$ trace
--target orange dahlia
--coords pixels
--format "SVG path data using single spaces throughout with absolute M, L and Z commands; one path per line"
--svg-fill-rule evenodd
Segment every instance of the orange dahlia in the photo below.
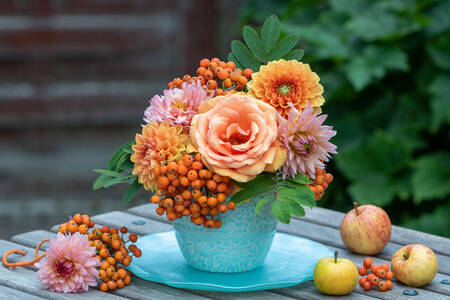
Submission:
M 188 135 L 182 133 L 183 129 L 182 125 L 171 126 L 167 121 L 159 124 L 154 122 L 146 125 L 143 129 L 141 134 L 136 134 L 136 144 L 132 146 L 134 152 L 131 156 L 131 160 L 134 164 L 134 168 L 132 174 L 139 175 L 139 183 L 143 184 L 146 190 L 153 190 L 157 184 L 157 178 L 154 169 L 170 161 L 179 160 L 182 156 L 185 150 L 188 139 Z
M 296 108 L 301 113 L 308 103 L 313 107 L 315 111 L 320 112 L 320 107 L 325 101 L 322 95 L 323 91 L 323 87 L 319 82 L 320 78 L 316 73 L 312 71 L 309 65 L 293 60 L 287 61 L 280 59 L 281 60 L 269 62 L 266 66 L 262 66 L 258 72 L 252 74 L 252 80 L 247 84 L 249 94 L 254 97 L 270 104 L 286 119 L 292 106 Z

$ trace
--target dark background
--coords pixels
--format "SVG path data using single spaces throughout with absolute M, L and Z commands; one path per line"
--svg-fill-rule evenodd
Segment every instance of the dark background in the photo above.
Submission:
M 49 227 L 64 221 L 74 212 L 93 214 L 124 208 L 120 202 L 126 186 L 115 186 L 107 190 L 91 191 L 95 175 L 92 169 L 105 167 L 110 155 L 121 145 L 131 140 L 140 128 L 144 110 L 152 96 L 161 92 L 172 78 L 194 73 L 200 58 L 216 56 L 226 60 L 230 40 L 240 37 L 241 25 L 248 23 L 259 26 L 267 16 L 275 13 L 281 18 L 284 32 L 300 33 L 300 46 L 305 49 L 305 60 L 320 75 L 327 101 L 323 109 L 329 116 L 327 123 L 339 130 L 333 142 L 337 144 L 339 153 L 328 167 L 336 179 L 319 205 L 343 211 L 349 210 L 353 200 L 379 205 L 387 210 L 393 223 L 450 237 L 449 95 L 450 77 L 449 1 L 381 1 L 213 0 L 1 0 L 0 5 L 0 239 L 23 231 Z M 148 202 L 148 195 L 142 192 L 129 205 L 136 205 Z

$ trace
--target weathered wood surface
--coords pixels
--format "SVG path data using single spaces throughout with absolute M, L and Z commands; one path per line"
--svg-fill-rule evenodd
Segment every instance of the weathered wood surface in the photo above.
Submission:
M 311 281 L 305 282 L 293 287 L 265 291 L 238 293 L 226 293 L 205 291 L 176 289 L 171 287 L 134 278 L 132 284 L 125 289 L 114 291 L 110 296 L 119 299 L 179 299 L 183 298 L 190 299 L 331 299 L 337 298 L 320 294 Z M 449 278 L 449 253 L 445 252 L 450 243 L 448 239 L 409 230 L 404 231 L 399 227 L 393 227 L 393 239 L 382 253 L 373 258 L 374 262 L 378 264 L 387 263 L 394 251 L 406 244 L 418 242 L 428 245 L 437 252 L 440 266 L 439 271 L 433 282 L 422 288 L 415 288 L 419 293 L 421 299 L 442 300 L 450 298 L 450 285 L 440 284 L 441 280 Z M 284 232 L 308 238 L 328 245 L 340 251 L 340 255 L 350 259 L 356 263 L 361 263 L 365 256 L 352 253 L 346 249 L 340 238 L 338 230 L 343 214 L 319 208 L 307 212 L 307 217 L 299 219 L 295 218 L 290 225 L 279 225 L 278 230 Z M 131 208 L 126 212 L 114 211 L 98 215 L 93 217 L 97 225 L 120 226 L 127 226 L 130 231 L 142 235 L 171 230 L 171 226 L 167 219 L 156 214 L 153 206 L 147 204 Z M 26 296 L 50 299 L 75 299 L 86 296 L 90 299 L 105 296 L 96 289 L 92 289 L 86 294 L 66 295 L 53 293 L 41 289 L 34 272 L 37 271 L 35 267 L 14 270 L 2 268 L 0 272 L 0 295 L 16 290 Z M 24 258 L 14 254 L 10 260 L 29 259 L 33 254 L 33 248 L 45 237 L 55 237 L 57 226 L 53 226 L 50 231 L 44 230 L 37 230 L 13 236 L 12 242 L 0 240 L 0 254 L 11 248 L 23 249 L 29 252 Z M 365 291 L 358 286 L 354 292 L 344 298 L 346 299 L 420 299 L 415 297 L 409 297 L 403 294 L 404 290 L 409 288 L 397 282 L 392 290 L 385 293 L 374 291 Z M 145 221 L 144 225 L 138 225 L 132 221 Z

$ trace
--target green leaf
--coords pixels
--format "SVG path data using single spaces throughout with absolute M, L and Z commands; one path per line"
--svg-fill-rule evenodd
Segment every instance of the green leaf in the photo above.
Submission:
M 433 81 L 429 89 L 432 95 L 431 104 L 432 115 L 431 130 L 432 132 L 436 132 L 439 128 L 442 123 L 446 124 L 450 124 L 450 104 L 449 100 L 450 88 L 450 76 L 446 75 L 440 75 Z
M 265 20 L 265 21 L 262 28 L 261 35 L 262 43 L 264 44 L 264 48 L 266 53 L 270 53 L 272 49 L 275 45 L 279 38 L 281 29 L 281 25 L 277 16 L 273 15 L 269 17 Z
M 261 40 L 258 35 L 257 33 L 252 27 L 248 26 L 244 26 L 243 31 L 243 37 L 245 42 L 254 55 L 260 62 L 265 63 L 266 61 L 266 54 L 264 51 L 264 47 Z
M 291 215 L 290 207 L 289 206 L 286 202 L 278 201 L 274 201 L 272 204 L 272 212 L 277 219 L 281 222 L 286 224 L 290 223 Z
M 287 198 L 282 200 L 289 204 L 291 214 L 292 214 L 298 217 L 302 217 L 305 216 L 305 211 L 301 205 L 297 202 L 294 200 L 290 198 Z
M 303 58 L 304 52 L 304 50 L 302 49 L 294 49 L 284 56 L 283 55 L 283 59 L 288 60 L 295 60 L 299 61 Z
M 229 61 L 233 61 L 235 63 L 236 67 L 242 69 L 240 70 L 244 70 L 245 69 L 239 61 L 233 54 L 234 53 L 229 53 L 228 55 L 228 59 Z
M 379 176 L 375 176 L 363 178 L 359 180 L 355 181 L 349 186 L 348 191 L 354 201 L 356 201 L 361 204 L 371 204 L 379 206 L 385 206 L 391 203 L 394 198 L 395 194 L 395 187 L 385 176 L 381 175 Z
M 303 185 L 297 185 L 292 188 L 281 188 L 278 192 L 279 198 L 282 199 L 291 199 L 298 203 L 299 205 L 303 205 L 309 207 L 314 207 L 317 205 L 314 194 L 307 186 Z
M 136 178 L 127 190 L 123 198 L 123 201 L 122 201 L 124 205 L 127 205 L 129 202 L 139 190 L 141 187 L 143 185 L 138 182 L 138 178 Z
M 128 155 L 126 156 L 124 155 L 119 163 L 118 162 L 118 166 L 122 172 L 124 170 L 129 170 L 134 168 L 134 163 L 130 161 L 130 156 Z
M 238 185 L 243 189 L 239 191 L 232 195 L 231 200 L 235 202 L 235 203 L 239 203 L 246 200 L 263 194 L 268 192 L 272 190 L 273 188 L 272 184 L 273 182 L 268 175 L 264 174 L 260 174 L 254 179 L 244 184 Z
M 275 46 L 270 52 L 267 60 L 270 61 L 277 60 L 281 58 L 288 53 L 297 45 L 299 37 L 295 34 L 289 34 L 278 42 Z
M 417 204 L 423 200 L 430 200 L 438 198 L 443 198 L 450 194 L 450 152 L 435 152 L 437 153 L 427 154 L 421 156 L 413 162 L 412 186 L 414 200 Z
M 124 150 L 128 148 L 131 149 L 131 145 L 135 143 L 134 141 L 132 142 L 130 142 L 120 147 L 113 155 L 110 159 L 108 163 L 108 169 L 113 169 L 116 164 L 120 159 L 123 154 L 124 154 Z M 131 152 L 132 154 L 132 151 Z
M 263 208 L 267 203 L 269 201 L 274 198 L 271 196 L 264 196 L 258 201 L 255 207 L 255 211 L 257 214 L 260 213 Z
M 124 175 L 122 174 L 121 173 L 109 170 L 99 169 L 95 169 L 92 171 L 99 173 L 110 176 L 115 177 L 121 177 Z
M 93 190 L 97 190 L 104 187 L 104 186 L 111 178 L 110 176 L 103 174 L 97 178 L 93 184 Z
M 243 67 L 252 69 L 254 72 L 258 72 L 260 67 L 260 64 L 256 58 L 242 42 L 235 40 L 231 43 L 232 54 L 238 59 L 238 60 Z
M 297 173 L 294 179 L 294 181 L 300 184 L 309 184 L 312 182 L 308 179 L 310 178 L 306 175 L 301 173 Z
M 137 175 L 130 175 L 119 178 L 115 178 L 110 180 L 104 184 L 104 188 L 107 188 L 116 184 L 118 184 L 124 182 L 131 181 L 129 180 L 137 178 Z

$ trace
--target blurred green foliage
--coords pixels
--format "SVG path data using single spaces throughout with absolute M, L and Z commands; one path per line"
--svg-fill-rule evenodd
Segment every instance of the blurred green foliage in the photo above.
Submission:
M 249 0 L 240 9 L 240 16 L 237 27 L 241 28 L 245 24 L 261 24 L 268 15 L 275 14 L 281 18 L 283 34 L 296 33 L 300 35 L 300 45 L 305 51 L 304 62 L 310 63 L 313 70 L 318 73 L 325 88 L 326 103 L 322 110 L 329 115 L 326 123 L 334 126 L 339 133 L 332 141 L 337 144 L 339 153 L 328 167 L 336 177 L 319 205 L 343 211 L 350 210 L 353 200 L 382 206 L 387 210 L 393 223 L 432 233 L 450 237 L 450 153 L 449 149 L 450 119 L 450 1 L 416 0 L 389 0 L 385 1 L 353 0 L 310 1 L 305 0 Z

